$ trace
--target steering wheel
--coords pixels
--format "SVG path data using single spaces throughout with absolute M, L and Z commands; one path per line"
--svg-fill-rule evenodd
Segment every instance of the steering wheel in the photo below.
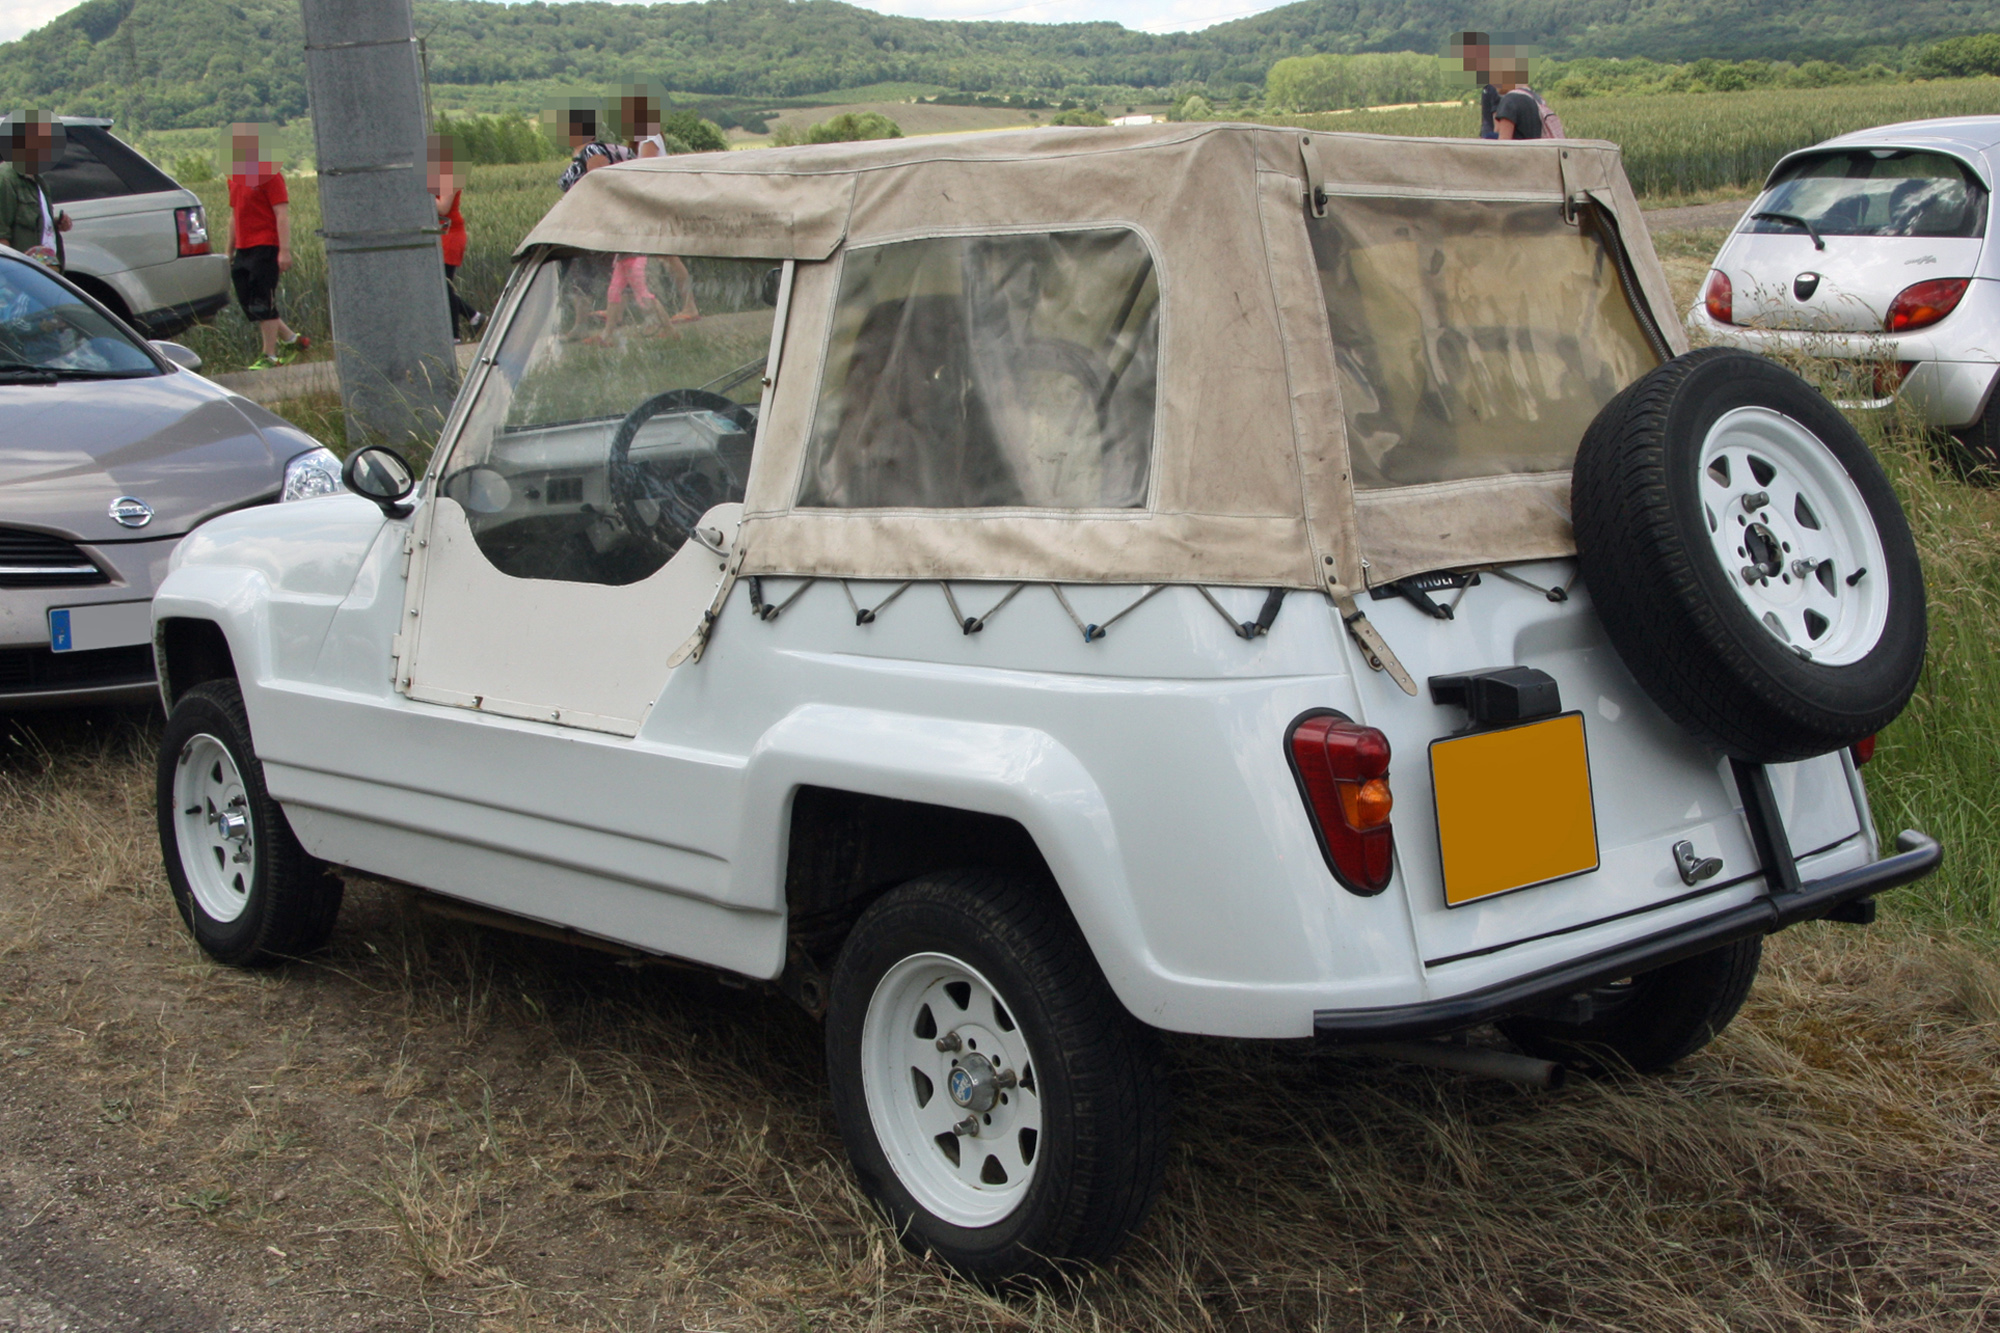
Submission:
M 747 432 L 755 431 L 756 417 L 751 409 L 714 392 L 685 388 L 665 391 L 640 402 L 622 419 L 612 435 L 608 449 L 607 480 L 612 503 L 629 528 L 669 556 L 685 542 L 703 514 L 714 505 L 742 495 L 731 496 L 691 460 L 679 461 L 667 468 L 634 465 L 630 458 L 631 446 L 643 425 L 661 412 L 707 410 L 723 417 Z M 741 490 L 741 479 L 736 479 L 732 489 Z

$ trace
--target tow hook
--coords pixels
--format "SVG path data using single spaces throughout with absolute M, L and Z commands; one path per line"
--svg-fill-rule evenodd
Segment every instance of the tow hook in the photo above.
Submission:
M 1724 866 L 1720 857 L 1697 857 L 1692 841 L 1682 840 L 1673 844 L 1672 854 L 1677 871 L 1684 884 L 1691 887 L 1715 876 Z

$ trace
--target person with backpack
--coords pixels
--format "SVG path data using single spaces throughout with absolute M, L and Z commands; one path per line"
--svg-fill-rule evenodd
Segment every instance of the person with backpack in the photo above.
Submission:
M 1493 113 L 1493 123 L 1498 138 L 1502 140 L 1528 140 L 1567 137 L 1560 118 L 1526 82 L 1528 72 L 1526 60 L 1512 66 L 1498 68 L 1494 71 L 1500 96 Z

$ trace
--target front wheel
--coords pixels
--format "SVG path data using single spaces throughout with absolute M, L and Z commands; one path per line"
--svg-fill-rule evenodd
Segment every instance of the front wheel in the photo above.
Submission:
M 201 947 L 217 962 L 242 967 L 269 967 L 320 948 L 329 936 L 343 896 L 343 884 L 302 849 L 280 808 L 266 790 L 239 689 L 234 681 L 211 681 L 192 688 L 174 704 L 161 745 L 156 786 L 158 828 L 165 869 L 180 914 Z
M 1164 1078 L 1155 1041 L 1115 1000 L 1058 897 L 995 871 L 961 871 L 914 880 L 872 903 L 845 942 L 832 979 L 826 1038 L 832 1103 L 861 1184 L 914 1251 L 931 1253 L 970 1278 L 990 1282 L 1042 1273 L 1066 1261 L 1102 1259 L 1113 1253 L 1144 1218 L 1163 1174 L 1167 1119 Z

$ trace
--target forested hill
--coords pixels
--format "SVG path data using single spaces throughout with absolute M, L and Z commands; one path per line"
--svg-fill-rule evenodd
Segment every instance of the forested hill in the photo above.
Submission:
M 795 96 L 886 82 L 911 82 L 971 91 L 1257 83 L 1279 57 L 1323 52 L 1441 50 L 1451 31 L 1474 25 L 1538 44 L 1549 54 L 1700 58 L 1850 59 L 1873 48 L 1899 49 L 1937 37 L 2000 28 L 2000 0 L 1540 0 L 1309 0 L 1197 33 L 1149 35 L 1115 25 L 929 21 L 887 16 L 832 0 L 710 0 L 649 6 L 589 3 L 505 5 L 477 0 L 416 0 L 416 30 L 424 34 L 435 83 L 473 86 L 556 80 L 588 85 L 642 77 L 685 92 L 765 98 Z M 0 106 L 40 105 L 71 113 L 106 113 L 153 128 L 212 125 L 234 118 L 287 119 L 306 111 L 297 0 L 91 0 L 0 50 Z

